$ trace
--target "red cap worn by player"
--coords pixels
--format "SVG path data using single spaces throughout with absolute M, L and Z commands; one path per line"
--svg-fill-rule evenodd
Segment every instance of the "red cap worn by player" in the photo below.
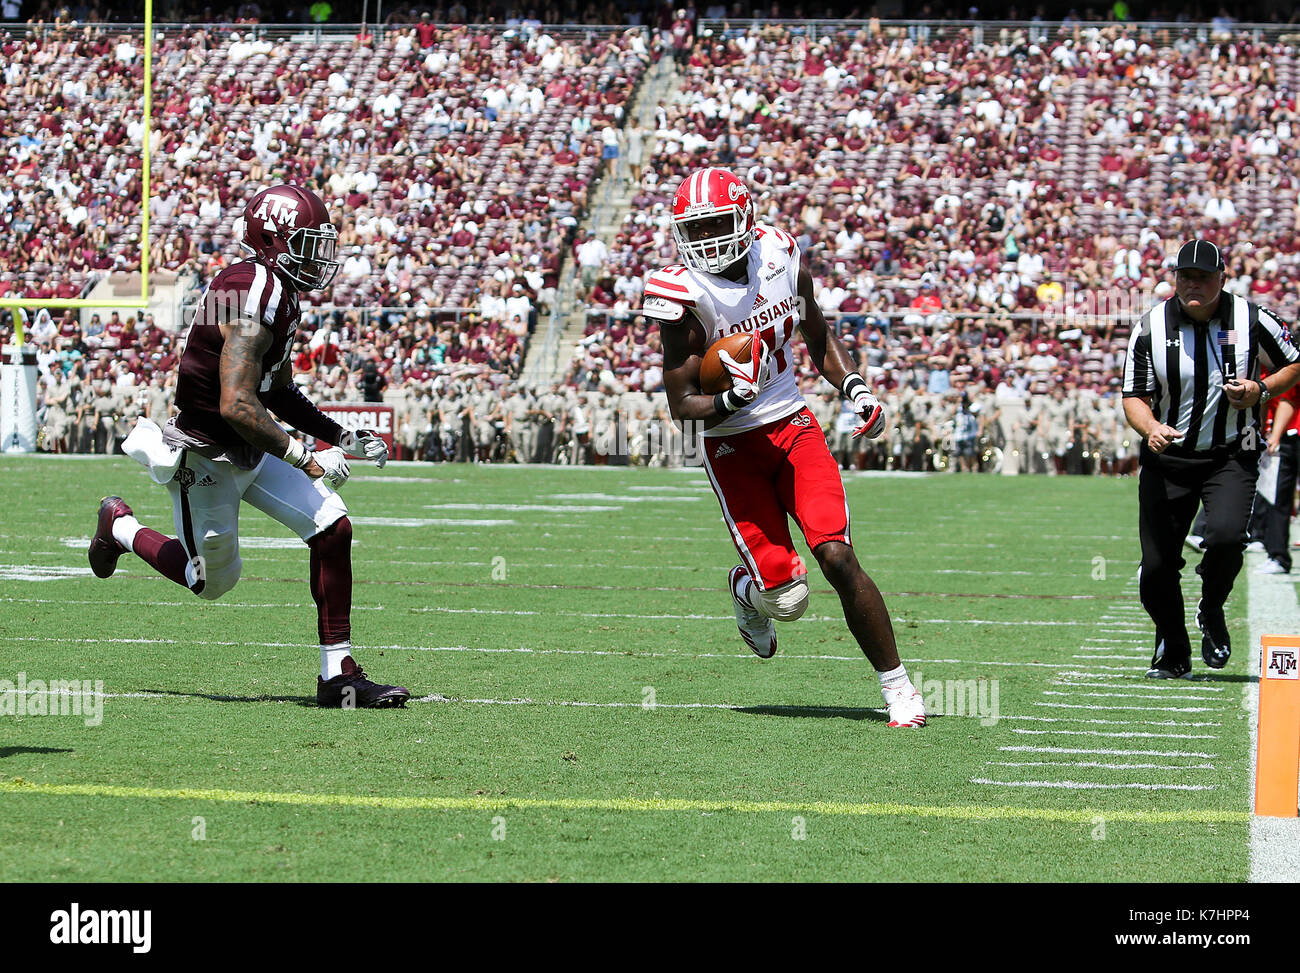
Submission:
M 257 192 L 245 207 L 241 226 L 235 228 L 241 247 L 280 273 L 302 291 L 323 289 L 331 283 L 340 265 L 336 259 L 338 231 L 331 221 L 325 204 L 316 194 L 304 188 L 291 185 L 279 185 Z

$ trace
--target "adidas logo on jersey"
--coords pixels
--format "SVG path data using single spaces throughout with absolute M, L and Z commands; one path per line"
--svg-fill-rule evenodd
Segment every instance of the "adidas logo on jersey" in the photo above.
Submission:
M 753 310 L 759 309 L 767 303 L 767 300 L 760 292 L 756 297 L 753 304 Z
M 715 460 L 722 458 L 724 456 L 729 455 L 735 452 L 734 448 L 724 442 L 718 448 L 714 456 Z

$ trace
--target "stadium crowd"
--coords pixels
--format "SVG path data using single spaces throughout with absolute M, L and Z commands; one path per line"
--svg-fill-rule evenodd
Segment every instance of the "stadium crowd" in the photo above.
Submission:
M 1297 238 L 1296 61 L 1287 45 L 1103 24 L 1006 31 L 856 29 L 808 36 L 776 24 L 679 38 L 668 29 L 572 35 L 538 29 L 465 31 L 422 21 L 336 48 L 201 29 L 164 38 L 154 63 L 160 85 L 153 264 L 209 277 L 237 255 L 230 229 L 246 183 L 299 179 L 326 192 L 341 224 L 344 266 L 322 304 L 397 307 L 385 313 L 309 313 L 296 355 L 300 381 L 322 401 L 382 398 L 395 406 L 402 452 L 423 458 L 600 461 L 614 415 L 646 449 L 615 448 L 672 463 L 688 450 L 662 414 L 659 337 L 638 314 L 644 274 L 676 259 L 668 221 L 671 193 L 687 170 L 708 162 L 733 167 L 757 189 L 760 217 L 796 233 L 826 309 L 895 417 L 887 438 L 859 453 L 805 361 L 801 380 L 845 466 L 924 468 L 949 455 L 990 467 L 1014 457 L 1020 470 L 1126 472 L 1133 461 L 1116 391 L 1131 319 L 1167 292 L 1166 254 L 1177 241 L 1201 233 L 1228 241 L 1232 290 L 1294 316 L 1300 249 Z M 72 28 L 4 41 L 3 145 L 14 179 L 0 188 L 0 292 L 74 297 L 95 270 L 130 269 L 138 258 L 139 184 L 132 168 L 143 125 L 127 106 L 141 83 L 139 54 L 129 37 Z M 177 339 L 141 322 L 37 318 L 47 449 L 110 450 L 136 413 L 162 411 Z M 681 67 L 680 89 L 659 112 L 624 224 L 609 245 L 577 233 L 608 142 L 649 63 L 673 49 Z M 580 275 L 589 324 L 558 387 L 527 390 L 518 381 L 527 341 L 565 274 Z

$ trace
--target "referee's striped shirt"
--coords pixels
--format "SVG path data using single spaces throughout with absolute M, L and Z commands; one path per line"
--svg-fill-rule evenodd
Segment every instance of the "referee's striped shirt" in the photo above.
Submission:
M 1188 317 L 1175 297 L 1160 303 L 1145 314 L 1131 333 L 1125 365 L 1122 391 L 1124 397 L 1148 397 L 1156 419 L 1184 434 L 1169 450 L 1176 453 L 1202 452 L 1232 444 L 1252 427 L 1262 443 L 1261 425 L 1258 405 L 1246 410 L 1234 410 L 1221 387 L 1228 379 L 1258 380 L 1262 360 L 1271 373 L 1300 359 L 1286 326 L 1273 313 L 1243 298 L 1223 293 L 1214 317 L 1202 325 Z

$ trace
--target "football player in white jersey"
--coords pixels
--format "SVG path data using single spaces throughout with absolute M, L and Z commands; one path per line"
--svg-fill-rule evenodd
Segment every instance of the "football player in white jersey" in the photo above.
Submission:
M 878 588 L 861 567 L 850 544 L 848 508 L 837 465 L 797 386 L 791 341 L 797 328 L 818 371 L 851 402 L 863 421 L 857 433 L 876 439 L 886 428 L 884 408 L 868 388 L 816 303 L 811 275 L 801 268 L 798 243 L 781 229 L 755 224 L 753 199 L 743 181 L 727 170 L 707 167 L 688 176 L 677 190 L 672 215 L 673 232 L 683 263 L 650 274 L 646 281 L 643 314 L 659 321 L 664 353 L 664 383 L 673 419 L 703 426 L 703 460 L 742 563 L 730 571 L 729 583 L 741 636 L 760 658 L 771 658 L 778 649 L 774 622 L 798 620 L 808 605 L 807 572 L 792 543 L 788 519 L 793 516 L 825 576 L 840 596 L 848 627 L 879 675 L 891 727 L 921 727 L 926 719 L 923 703 L 898 657 L 890 618 Z M 736 332 L 753 332 L 760 340 L 752 360 L 737 361 L 724 353 L 721 359 L 732 380 L 731 389 L 713 396 L 700 392 L 700 367 L 707 348 L 718 338 Z

